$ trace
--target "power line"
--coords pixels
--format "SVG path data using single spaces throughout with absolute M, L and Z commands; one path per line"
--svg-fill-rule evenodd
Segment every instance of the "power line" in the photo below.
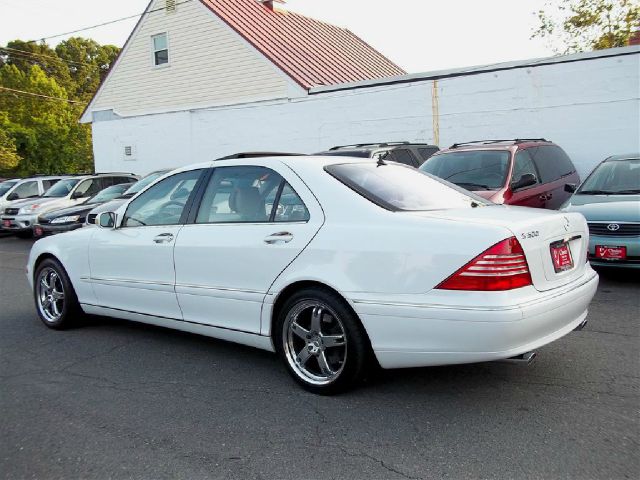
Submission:
M 36 97 L 52 100 L 62 101 L 74 104 L 86 105 L 87 102 L 76 101 L 58 97 L 54 97 L 46 95 L 29 92 L 21 90 L 13 89 L 1 86 L 0 85 L 0 90 L 7 91 L 13 93 L 21 94 Z
M 43 42 L 47 40 L 64 36 L 70 35 L 88 30 L 105 26 L 139 17 L 143 15 L 165 10 L 166 10 L 166 6 L 161 8 L 159 8 L 128 16 L 109 21 L 94 25 L 59 34 L 43 37 L 37 40 L 31 40 L 28 42 L 35 42 L 39 41 Z M 176 7 L 190 2 L 193 0 L 183 0 L 185 1 L 175 3 Z
M 11 54 L 21 55 L 33 57 L 39 57 L 56 60 L 71 64 L 78 65 L 87 66 L 91 67 L 98 68 L 96 65 L 64 59 L 60 57 L 44 54 L 5 47 L 0 46 L 0 51 L 5 51 Z

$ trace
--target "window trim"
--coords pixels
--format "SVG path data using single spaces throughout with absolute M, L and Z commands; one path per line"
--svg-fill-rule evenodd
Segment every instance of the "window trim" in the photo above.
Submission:
M 171 64 L 170 45 L 169 32 L 165 31 L 150 35 L 151 55 L 151 64 L 153 69 L 160 69 L 169 67 Z M 167 62 L 160 64 L 156 64 L 156 53 L 163 50 L 155 50 L 155 44 L 154 39 L 163 35 L 164 35 L 166 39 Z
M 135 228 L 149 228 L 166 227 L 181 226 L 187 224 L 192 210 L 193 210 L 194 201 L 200 191 L 203 180 L 206 176 L 208 168 L 197 168 L 190 170 L 185 170 L 177 172 L 172 175 L 164 177 L 158 181 L 158 179 L 146 188 L 137 194 L 126 203 L 126 207 L 121 217 L 117 219 L 117 224 L 116 229 Z M 191 172 L 199 172 L 199 175 L 193 188 L 186 202 L 179 220 L 176 224 L 162 225 L 125 225 L 124 223 L 131 205 L 134 201 L 159 183 L 178 175 Z

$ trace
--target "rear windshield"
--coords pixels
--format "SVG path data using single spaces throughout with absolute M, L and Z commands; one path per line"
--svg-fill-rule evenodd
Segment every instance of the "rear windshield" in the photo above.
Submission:
M 65 180 L 61 180 L 50 188 L 51 189 L 47 190 L 43 196 L 44 197 L 60 198 L 65 197 L 70 193 L 73 188 L 81 179 L 67 179 Z
M 505 186 L 509 165 L 510 153 L 506 151 L 462 151 L 458 152 L 450 152 L 431 156 L 419 169 L 449 181 L 466 189 L 478 191 L 485 190 L 497 190 Z
M 377 163 L 358 163 L 331 165 L 324 168 L 327 172 L 346 185 L 375 204 L 392 211 L 419 211 L 477 207 L 488 203 L 475 195 L 461 191 L 440 181 L 432 176 L 410 167 L 390 162 L 379 162 Z
M 0 196 L 2 196 L 10 190 L 18 181 L 7 181 L 0 183 Z

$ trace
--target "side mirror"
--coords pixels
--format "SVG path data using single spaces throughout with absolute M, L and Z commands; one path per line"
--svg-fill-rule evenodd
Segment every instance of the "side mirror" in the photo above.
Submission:
M 116 214 L 113 212 L 101 212 L 98 217 L 96 223 L 99 227 L 107 229 L 115 229 L 116 223 Z
M 511 184 L 511 189 L 515 191 L 516 190 L 524 188 L 533 185 L 537 184 L 537 177 L 533 174 L 523 174 L 519 180 Z
M 564 189 L 565 192 L 571 193 L 575 193 L 577 189 L 577 184 L 569 183 L 567 184 L 565 184 Z
M 87 195 L 85 193 L 79 192 L 77 191 L 72 194 L 71 199 L 76 199 L 83 198 Z

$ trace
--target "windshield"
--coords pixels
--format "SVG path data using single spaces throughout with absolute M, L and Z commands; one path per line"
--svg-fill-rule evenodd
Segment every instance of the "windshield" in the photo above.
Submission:
M 145 177 L 139 181 L 133 184 L 129 189 L 124 192 L 123 196 L 131 197 L 132 196 L 139 192 L 147 186 L 152 183 L 157 179 L 169 171 L 169 170 L 166 171 L 154 172 Z
M 15 181 L 7 181 L 0 183 L 0 196 L 2 196 L 10 190 L 18 181 L 17 180 Z
M 81 179 L 63 179 L 58 182 L 49 189 L 45 193 L 42 197 L 57 198 L 66 197 L 70 193 L 73 188 Z
M 464 193 L 414 168 L 394 163 L 378 162 L 380 163 L 359 163 L 331 165 L 324 168 L 327 172 L 372 202 L 388 210 L 417 211 L 475 207 L 489 204 L 475 195 Z
M 576 194 L 586 194 L 598 195 L 617 194 L 640 194 L 640 159 L 629 159 L 623 160 L 606 161 L 598 166 L 582 185 Z
M 420 170 L 432 174 L 469 190 L 497 190 L 504 187 L 509 167 L 510 152 L 506 151 L 471 151 L 449 152 L 432 156 L 421 165 Z
M 123 184 L 109 187 L 104 189 L 88 200 L 85 204 L 93 204 L 104 203 L 108 201 L 112 200 L 120 196 L 130 185 L 128 184 Z

